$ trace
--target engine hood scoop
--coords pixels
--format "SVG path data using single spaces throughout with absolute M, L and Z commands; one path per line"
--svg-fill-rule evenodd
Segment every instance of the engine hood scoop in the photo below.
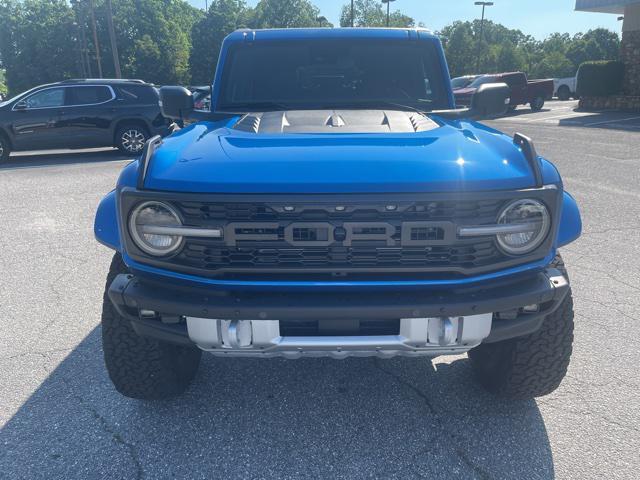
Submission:
M 409 112 L 390 110 L 298 110 L 292 111 L 253 112 L 242 117 L 233 128 L 236 130 L 258 134 L 303 133 L 411 133 L 422 132 L 435 129 L 439 127 L 437 123 L 425 116 L 417 112 Z
M 536 184 L 527 159 L 511 138 L 483 125 L 471 122 L 448 122 L 442 119 L 431 120 L 416 113 L 421 126 L 416 127 L 411 120 L 413 113 L 394 112 L 324 111 L 320 112 L 277 112 L 249 115 L 220 124 L 197 123 L 187 127 L 164 139 L 149 165 L 144 188 L 156 190 L 208 193 L 295 193 L 450 192 L 529 188 Z

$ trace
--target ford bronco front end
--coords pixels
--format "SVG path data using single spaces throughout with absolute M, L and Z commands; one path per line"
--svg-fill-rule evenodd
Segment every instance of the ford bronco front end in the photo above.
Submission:
M 565 190 L 556 168 L 536 153 L 532 140 L 517 134 L 513 139 L 467 118 L 500 113 L 508 104 L 507 85 L 484 85 L 476 94 L 471 109 L 456 111 L 440 41 L 425 30 L 387 29 L 302 29 L 233 32 L 224 42 L 213 87 L 210 112 L 195 112 L 191 95 L 179 86 L 161 89 L 164 115 L 193 123 L 165 139 L 151 139 L 141 158 L 124 168 L 115 190 L 106 196 L 98 210 L 95 227 L 98 240 L 116 251 L 107 282 L 102 323 L 105 361 L 117 390 L 134 398 L 159 398 L 183 392 L 194 377 L 202 350 L 227 357 L 379 356 L 435 356 L 468 353 L 482 383 L 494 393 L 521 398 L 543 395 L 557 388 L 567 369 L 572 345 L 573 319 L 569 281 L 557 249 L 579 237 L 582 222 L 575 202 Z

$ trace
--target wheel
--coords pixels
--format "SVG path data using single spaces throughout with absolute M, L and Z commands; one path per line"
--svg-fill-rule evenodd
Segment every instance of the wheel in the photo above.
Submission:
M 531 109 L 534 111 L 540 111 L 543 107 L 545 103 L 545 99 L 544 96 L 539 95 L 534 98 L 530 104 Z
M 120 255 L 116 254 L 112 261 L 108 275 L 103 302 L 102 321 L 102 339 L 105 363 L 110 378 L 117 391 L 128 397 L 146 400 L 154 400 L 168 398 L 183 393 L 191 383 L 197 371 L 202 353 L 199 349 L 178 346 L 139 336 L 134 330 L 129 320 L 118 314 L 107 295 L 107 290 L 116 275 L 128 272 Z
M 558 90 L 557 95 L 559 100 L 564 101 L 568 101 L 571 97 L 571 92 L 568 86 L 564 85 L 562 85 Z
M 7 162 L 9 158 L 10 152 L 10 148 L 9 143 L 6 137 L 2 134 L 0 134 L 0 164 Z
M 549 394 L 559 386 L 566 374 L 572 350 L 574 324 L 573 303 L 570 291 L 557 310 L 545 318 L 540 330 L 530 335 L 492 344 L 482 344 L 469 352 L 469 356 L 477 377 L 481 384 L 489 391 L 500 396 L 513 399 L 529 399 Z M 566 269 L 559 255 L 552 265 L 566 275 Z
M 123 152 L 127 154 L 137 154 L 141 152 L 144 147 L 145 143 L 149 138 L 149 135 L 146 129 L 140 125 L 136 124 L 126 124 L 117 129 L 115 138 L 116 146 Z

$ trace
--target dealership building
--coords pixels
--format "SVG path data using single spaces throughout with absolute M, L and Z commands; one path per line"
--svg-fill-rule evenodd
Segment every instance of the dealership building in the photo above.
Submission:
M 624 16 L 621 55 L 621 60 L 626 64 L 625 75 L 624 93 L 628 96 L 640 96 L 640 0 L 576 0 L 576 11 L 609 13 Z

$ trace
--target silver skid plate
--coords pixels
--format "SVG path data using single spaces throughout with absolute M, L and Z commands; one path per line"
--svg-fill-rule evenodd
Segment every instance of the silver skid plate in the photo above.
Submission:
M 299 357 L 331 357 L 339 359 L 355 356 L 360 357 L 368 356 L 391 357 L 400 355 L 407 356 L 426 356 L 431 357 L 464 353 L 482 342 L 490 333 L 493 315 L 489 313 L 480 315 L 461 317 L 421 318 L 401 319 L 399 335 L 363 336 L 281 336 L 278 320 L 230 320 L 187 317 L 187 322 L 189 337 L 201 349 L 220 356 L 301 358 Z

